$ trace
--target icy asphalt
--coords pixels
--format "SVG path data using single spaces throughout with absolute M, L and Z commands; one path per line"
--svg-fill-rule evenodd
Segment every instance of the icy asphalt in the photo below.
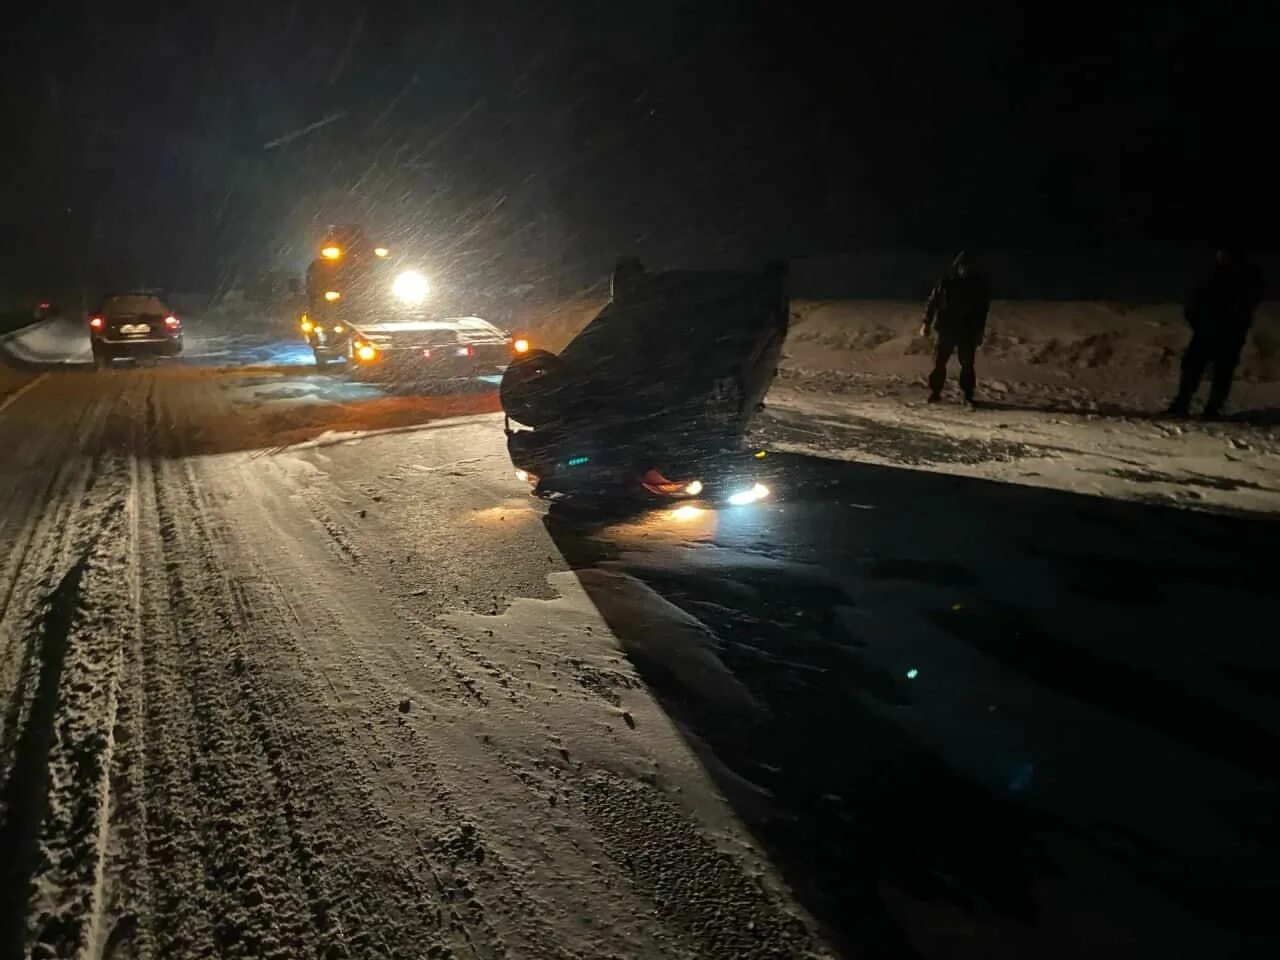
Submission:
M 973 418 L 782 392 L 758 431 L 773 501 L 751 507 L 605 518 L 540 504 L 512 475 L 490 384 L 421 396 L 348 381 L 338 369 L 317 373 L 285 331 L 190 321 L 185 363 L 92 372 L 78 328 L 54 325 L 3 345 L 11 363 L 0 370 L 0 800 L 0 956 L 163 957 L 1186 957 L 1275 955 L 1280 794 L 1280 651 L 1274 639 L 1274 453 L 1268 432 L 1198 433 L 1187 442 L 1235 451 L 1225 468 L 1168 464 L 1149 425 L 1070 417 L 1053 429 L 1004 410 Z M 1214 513 L 1178 508 L 1182 489 L 1208 494 Z M 1225 473 L 1242 496 L 1219 502 L 1223 484 L 1186 481 Z

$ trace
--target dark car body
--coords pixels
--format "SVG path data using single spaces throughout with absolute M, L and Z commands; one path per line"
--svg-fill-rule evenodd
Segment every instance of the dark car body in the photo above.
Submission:
M 540 492 L 599 484 L 640 486 L 665 495 L 720 482 L 740 483 L 741 456 L 744 434 L 775 376 L 789 321 L 785 268 L 776 265 L 759 272 L 678 271 L 648 274 L 636 260 L 621 261 L 613 277 L 613 298 L 558 356 L 535 350 L 513 364 L 504 376 L 501 401 L 508 416 L 508 449 L 516 469 L 536 483 Z
M 176 357 L 183 349 L 182 325 L 174 312 L 155 294 L 145 292 L 106 294 L 89 317 L 89 335 L 95 363 L 104 363 L 114 359 L 147 356 Z

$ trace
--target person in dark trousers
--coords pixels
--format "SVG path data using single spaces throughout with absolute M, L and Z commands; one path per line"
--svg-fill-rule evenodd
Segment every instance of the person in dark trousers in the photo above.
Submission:
M 990 287 L 985 277 L 981 277 L 966 254 L 962 252 L 955 257 L 950 272 L 937 281 L 928 299 L 920 333 L 927 338 L 934 329 L 937 333 L 933 370 L 928 377 L 929 403 L 939 402 L 946 377 L 946 367 L 953 352 L 958 354 L 960 366 L 959 382 L 966 406 L 973 406 L 976 383 L 975 354 L 984 337 L 990 302 Z
M 1222 413 L 1253 318 L 1253 314 L 1262 298 L 1263 286 L 1261 271 L 1238 250 L 1218 250 L 1208 273 L 1193 288 L 1185 303 L 1184 314 L 1192 330 L 1191 340 L 1182 357 L 1180 385 L 1176 396 L 1168 409 L 1170 416 L 1188 416 L 1190 402 L 1200 383 L 1207 367 L 1212 367 L 1211 387 L 1203 414 L 1207 418 L 1216 418 Z

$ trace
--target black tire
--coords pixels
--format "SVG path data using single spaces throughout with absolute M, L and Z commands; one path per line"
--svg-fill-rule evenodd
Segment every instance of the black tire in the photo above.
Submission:
M 535 428 L 556 419 L 559 414 L 559 391 L 563 384 L 562 365 L 559 356 L 543 350 L 531 350 L 510 363 L 503 375 L 500 387 L 500 402 L 505 413 L 519 423 Z
M 111 362 L 110 356 L 98 348 L 93 348 L 92 353 L 93 363 L 95 370 L 101 370 L 109 367 Z
M 313 346 L 313 354 L 315 366 L 321 368 L 327 365 L 333 358 L 329 353 L 321 351 Z

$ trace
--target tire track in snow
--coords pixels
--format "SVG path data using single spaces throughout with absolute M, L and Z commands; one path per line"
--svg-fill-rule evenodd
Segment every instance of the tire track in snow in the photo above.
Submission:
M 167 438 L 149 464 L 162 558 L 148 563 L 168 571 L 169 602 L 153 616 L 171 621 L 160 647 L 172 657 L 173 645 L 181 640 L 188 698 L 167 722 L 148 721 L 148 734 L 157 756 L 155 782 L 167 777 L 179 793 L 155 803 L 153 838 L 172 834 L 171 806 L 194 803 L 200 825 L 217 818 L 221 848 L 214 849 L 204 831 L 188 829 L 184 842 L 204 871 L 203 884 L 170 875 L 169 860 L 152 855 L 157 891 L 175 886 L 188 894 L 185 905 L 159 901 L 154 919 L 158 951 L 204 956 L 211 950 L 257 957 L 256 950 L 288 942 L 288 953 L 319 951 L 321 943 L 340 954 L 505 957 L 501 942 L 444 914 L 450 903 L 415 865 L 413 837 L 384 838 L 396 826 L 356 776 L 366 755 L 332 750 L 342 740 L 326 736 L 324 717 L 315 717 L 304 698 L 315 693 L 296 663 L 300 631 L 288 601 L 272 595 L 267 578 L 240 553 L 224 510 L 225 487 L 215 495 L 190 460 L 182 459 L 182 431 L 163 429 L 183 411 L 158 404 L 156 437 Z M 163 755 L 181 751 L 184 740 L 196 758 L 198 797 Z M 183 908 L 196 919 L 215 917 L 208 939 L 199 931 L 177 943 L 172 932 L 183 932 Z M 150 669 L 153 684 L 173 683 L 173 666 Z M 442 934 L 446 923 L 465 935 Z
M 36 457 L 46 454 L 52 462 L 48 482 L 35 493 L 29 488 L 23 491 L 20 477 L 15 477 L 16 485 L 6 492 L 8 501 L 25 500 L 25 508 L 18 512 L 18 546 L 6 560 L 3 593 L 0 604 L 0 688 L 13 691 L 0 728 L 0 760 L 7 760 L 25 707 L 32 665 L 33 648 L 26 633 L 17 625 L 30 619 L 30 611 L 56 580 L 52 569 L 63 553 L 71 527 L 69 520 L 88 484 L 85 474 L 88 463 L 74 454 L 83 443 L 87 426 L 93 422 L 88 409 L 82 409 L 75 418 L 70 433 L 74 444 L 59 450 L 42 447 L 31 456 Z
M 31 626 L 49 595 L 73 563 L 72 536 L 78 529 L 77 512 L 85 506 L 97 463 L 82 453 L 102 411 L 92 404 L 74 412 L 68 434 L 64 436 L 54 423 L 41 446 L 18 448 L 29 465 L 40 467 L 46 459 L 50 462 L 47 484 L 31 486 L 20 472 L 14 474 L 14 485 L 6 492 L 10 501 L 26 499 L 17 541 L 21 544 L 10 559 L 0 609 L 0 689 L 11 690 L 0 730 L 0 791 L 5 787 L 15 744 L 31 705 L 31 695 L 38 671 L 36 633 Z
M 9 826 L 26 816 L 36 824 L 31 836 L 38 836 L 39 858 L 26 861 L 31 899 L 13 897 L 14 916 L 26 909 L 22 922 L 26 947 L 33 951 L 97 957 L 96 927 L 102 904 L 105 855 L 110 838 L 111 784 L 118 700 L 126 640 L 131 636 L 137 597 L 132 590 L 121 594 L 119 582 L 137 579 L 128 572 L 135 559 L 131 534 L 136 518 L 132 462 L 127 445 L 108 443 L 112 421 L 129 424 L 130 389 L 105 399 L 95 394 L 82 406 L 63 462 L 73 462 L 76 479 L 58 499 L 74 507 L 57 518 L 54 534 L 41 542 L 54 545 L 53 562 L 73 562 L 47 605 L 42 634 L 40 687 L 23 731 L 28 743 L 52 735 L 39 775 L 28 777 L 19 764 L 19 778 L 29 782 L 25 810 L 10 810 Z M 19 859 L 14 870 L 25 869 Z
M 109 801 L 109 774 L 113 745 L 114 710 L 121 666 L 121 618 L 115 583 L 121 564 L 129 562 L 124 534 L 128 482 L 126 461 L 117 456 L 99 455 L 85 473 L 75 511 L 65 518 L 60 554 L 69 565 L 55 586 L 44 594 L 44 612 L 29 634 L 28 648 L 39 667 L 16 744 L 6 794 L 4 835 L 6 911 L 2 942 L 10 949 L 83 953 L 96 907 Z M 59 570 L 56 556 L 51 572 Z
M 244 699 L 234 676 L 243 668 L 252 626 L 238 618 L 235 599 L 214 547 L 218 536 L 204 512 L 189 462 L 174 458 L 173 412 L 163 408 L 155 412 L 161 443 L 149 462 L 150 500 L 159 534 L 153 563 L 165 572 L 165 596 L 160 604 L 148 604 L 147 616 L 155 626 L 148 676 L 146 735 L 150 749 L 147 777 L 160 788 L 148 859 L 157 874 L 154 924 L 158 952 L 184 955 L 260 956 L 283 950 L 315 954 L 322 943 L 312 922 L 304 884 L 291 866 L 286 826 L 278 809 L 262 802 L 262 785 L 270 779 L 264 745 L 257 739 L 253 718 L 270 706 Z M 168 847 L 180 843 L 193 870 L 174 863 Z
M 346 552 L 332 549 L 328 527 L 315 518 L 313 545 L 341 565 L 316 582 L 306 577 L 289 578 L 290 591 L 310 639 L 311 659 L 320 653 L 338 667 L 349 701 L 361 705 L 360 716 L 370 718 L 339 735 L 357 750 L 365 780 L 373 781 L 379 815 L 391 830 L 404 812 L 393 803 L 402 788 L 417 820 L 423 799 L 430 797 L 429 842 L 408 838 L 404 845 L 430 879 L 450 925 L 466 934 L 454 947 L 478 956 L 504 956 L 503 942 L 518 942 L 520 954 L 551 957 L 578 956 L 547 916 L 556 909 L 530 887 L 527 864 L 510 860 L 503 850 L 510 838 L 488 835 L 475 798 L 457 789 L 459 756 L 420 738 L 415 727 L 401 719 L 388 723 L 407 684 L 430 692 L 413 709 L 429 716 L 439 708 L 447 717 L 460 708 L 482 717 L 490 695 L 463 668 L 440 633 L 411 614 L 396 597 L 386 594 Z M 523 841 L 547 851 L 566 845 L 558 827 L 545 822 L 545 791 L 523 771 L 511 769 L 489 749 L 484 760 L 469 755 L 465 763 L 480 762 L 485 783 L 491 776 L 520 781 L 528 823 L 517 829 Z M 273 534 L 256 538 L 254 544 L 296 543 L 299 526 L 274 528 L 283 509 L 271 509 L 260 495 L 252 501 L 261 514 L 237 529 L 271 530 Z M 279 465 L 258 463 L 246 469 L 276 473 L 289 502 L 309 502 L 316 493 L 296 487 Z M 325 588 L 328 581 L 349 584 L 351 590 L 331 594 Z M 325 668 L 317 666 L 317 686 L 330 684 Z M 566 851 L 558 848 L 555 855 L 541 859 L 563 864 Z M 431 678 L 424 687 L 406 680 L 407 675 Z M 343 526 L 342 538 L 356 539 L 351 526 Z M 395 793 L 375 789 L 388 783 L 398 784 Z M 594 909 L 584 904 L 577 918 L 589 916 Z M 258 561 L 266 571 L 274 565 L 263 556 Z M 363 544 L 362 554 L 373 557 L 371 544 Z M 423 638 L 431 638 L 427 651 L 419 652 Z M 573 885 L 571 878 L 558 878 L 567 888 Z M 257 582 L 268 583 L 274 579 L 264 574 Z M 648 955 L 663 955 L 650 944 Z M 372 642 L 375 635 L 391 642 Z
M 412 765 L 415 779 L 431 786 L 438 806 L 451 811 L 469 811 L 474 833 L 466 838 L 503 872 L 476 889 L 506 919 L 528 913 L 527 903 L 540 903 L 550 922 L 542 936 L 567 942 L 563 931 L 576 922 L 558 913 L 579 896 L 583 887 L 609 890 L 611 909 L 585 904 L 576 915 L 599 925 L 601 938 L 619 913 L 630 916 L 613 934 L 626 930 L 620 955 L 702 954 L 710 944 L 750 943 L 749 955 L 764 956 L 787 940 L 804 956 L 812 943 L 804 924 L 783 908 L 775 891 L 758 890 L 751 869 L 723 854 L 703 836 L 696 820 L 662 799 L 660 791 L 611 776 L 583 778 L 581 761 L 571 762 L 565 746 L 574 746 L 573 730 L 543 694 L 527 693 L 525 679 L 487 656 L 485 647 L 450 626 L 423 622 L 405 607 L 405 598 L 389 593 L 378 569 L 387 565 L 389 545 L 363 525 L 347 523 L 342 537 L 359 543 L 363 562 L 329 573 L 335 583 L 351 583 L 354 599 L 329 614 L 333 623 L 310 631 L 314 636 L 351 636 L 354 642 L 333 652 L 351 683 L 355 660 L 368 670 L 363 698 L 391 698 L 411 689 L 428 693 L 413 709 L 431 717 L 431 739 L 414 741 L 414 725 L 374 726 L 397 733 L 402 743 L 379 742 L 379 755 L 389 752 Z M 633 795 L 632 809 L 648 826 L 607 830 L 608 818 L 595 816 L 605 781 L 617 786 L 611 793 Z M 457 719 L 448 698 L 450 690 L 461 693 L 469 728 L 495 731 L 464 744 L 435 723 L 438 708 L 448 724 Z M 285 467 L 274 465 L 291 501 L 333 503 L 306 481 L 299 487 Z M 736 912 L 754 914 L 756 930 L 734 942 L 736 923 L 714 904 L 717 890 L 734 901 Z M 405 634 L 405 642 L 362 641 L 358 612 L 369 607 L 378 610 L 378 633 L 384 641 Z M 319 583 L 300 583 L 297 589 L 316 599 L 303 615 L 317 623 L 325 599 L 324 576 Z M 286 512 L 260 496 L 254 504 L 263 512 L 257 526 L 267 527 Z M 519 811 L 519 842 L 493 813 L 508 806 Z M 297 541 L 297 532 L 282 526 L 266 543 Z M 663 860 L 687 865 L 688 872 L 664 871 L 655 866 Z M 699 899 L 695 905 L 679 905 L 680 890 Z M 523 944 L 539 935 L 526 928 L 515 939 Z M 545 752 L 527 750 L 529 740 L 545 743 Z M 554 879 L 531 865 L 531 861 L 555 870 Z M 675 844 L 671 825 L 678 820 L 682 841 Z M 477 780 L 489 797 L 476 795 Z M 646 864 L 647 875 L 637 872 L 637 864 Z M 461 677 L 471 681 L 458 692 Z

